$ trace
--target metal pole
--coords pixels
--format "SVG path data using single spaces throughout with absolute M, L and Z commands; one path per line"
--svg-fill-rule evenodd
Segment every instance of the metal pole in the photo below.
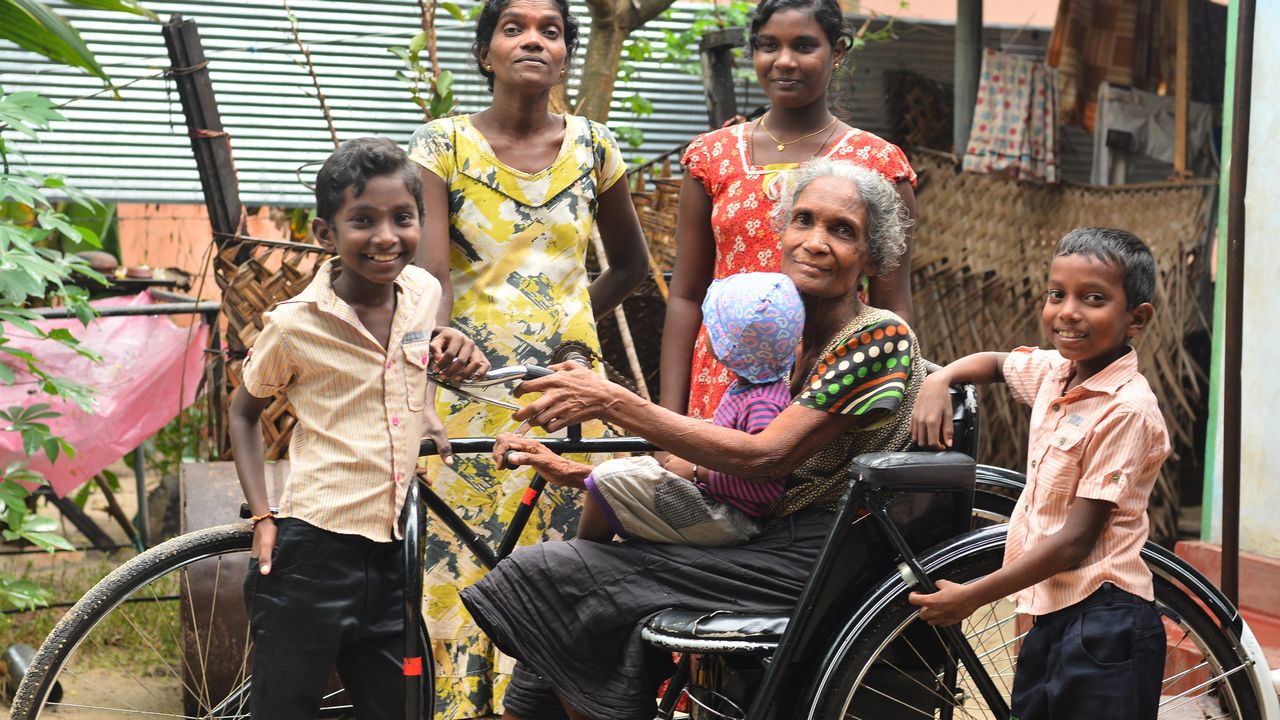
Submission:
M 134 468 L 137 498 L 137 517 L 136 528 L 141 549 L 145 550 L 151 546 L 151 537 L 149 519 L 149 508 L 145 472 L 145 455 L 142 445 L 134 449 Z
M 957 158 L 962 160 L 966 151 L 977 95 L 982 59 L 982 30 L 983 0 L 957 0 L 957 17 L 955 33 L 954 73 L 953 151 Z
M 1246 194 L 1247 182 L 1255 0 L 1237 0 L 1239 9 L 1237 31 L 1234 82 L 1234 108 L 1232 117 L 1227 218 L 1227 240 L 1223 380 L 1223 450 L 1222 557 L 1221 590 L 1232 603 L 1238 605 L 1239 527 L 1240 482 L 1241 378 L 1245 245 Z

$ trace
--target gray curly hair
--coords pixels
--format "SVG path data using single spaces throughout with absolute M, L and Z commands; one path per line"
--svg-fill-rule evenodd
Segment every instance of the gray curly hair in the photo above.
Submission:
M 774 207 L 773 221 L 779 235 L 783 234 L 790 219 L 796 200 L 810 184 L 822 178 L 831 177 L 847 181 L 855 187 L 867 210 L 867 241 L 869 258 L 880 276 L 896 268 L 906 249 L 906 233 L 909 223 L 900 198 L 894 186 L 879 173 L 845 161 L 817 158 L 802 165 L 783 197 Z

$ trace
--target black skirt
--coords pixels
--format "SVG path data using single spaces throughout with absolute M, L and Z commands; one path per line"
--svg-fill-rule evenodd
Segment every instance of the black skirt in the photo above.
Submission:
M 542 677 L 571 707 L 589 717 L 646 720 L 653 718 L 657 685 L 671 672 L 670 654 L 649 649 L 639 636 L 646 619 L 669 607 L 699 611 L 786 612 L 794 606 L 835 517 L 832 513 L 808 509 L 788 518 L 745 545 L 711 548 L 641 542 L 600 543 L 588 541 L 548 542 L 519 549 L 477 583 L 461 592 L 462 600 L 480 626 L 499 648 L 525 665 L 525 669 Z

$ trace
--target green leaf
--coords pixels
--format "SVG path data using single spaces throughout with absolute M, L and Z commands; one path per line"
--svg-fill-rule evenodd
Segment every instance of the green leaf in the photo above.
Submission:
M 76 30 L 63 18 L 55 13 L 38 0 L 2 0 L 0 4 L 0 37 L 10 40 L 19 46 L 60 63 L 83 69 L 111 87 L 110 79 Z
M 0 504 L 3 504 L 6 508 L 25 507 L 25 499 L 29 493 L 26 489 L 16 482 L 9 482 L 20 471 L 16 471 L 12 473 L 6 472 L 6 482 L 0 484 Z
M 55 532 L 58 528 L 58 521 L 51 517 L 33 514 L 29 514 L 24 519 L 18 529 L 24 532 Z
M 436 80 L 436 88 L 438 93 L 451 96 L 454 83 L 454 77 L 451 71 L 447 70 L 442 70 L 439 76 Z
M 0 121 L 34 140 L 39 140 L 35 130 L 48 130 L 52 121 L 64 119 L 62 115 L 56 110 L 52 101 L 34 92 L 22 91 L 0 97 Z
M 15 379 L 12 368 L 0 362 L 0 381 L 7 385 L 12 385 Z
M 125 12 L 146 17 L 151 20 L 157 22 L 162 21 L 157 14 L 143 6 L 135 0 L 67 0 L 70 4 L 102 10 Z
M 0 597 L 15 608 L 23 610 L 28 610 L 47 605 L 52 597 L 48 591 L 31 581 L 4 577 L 0 579 Z
M 22 536 L 43 549 L 51 551 L 57 550 L 70 551 L 75 549 L 73 545 L 64 538 L 57 534 L 52 532 L 23 532 Z
M 410 42 L 408 48 L 408 53 L 415 56 L 419 54 L 424 48 L 429 38 L 428 33 L 423 31 L 414 36 Z
M 460 22 L 465 22 L 466 17 L 462 10 L 456 3 L 447 1 L 439 3 L 439 7 L 443 8 L 447 12 L 454 18 Z

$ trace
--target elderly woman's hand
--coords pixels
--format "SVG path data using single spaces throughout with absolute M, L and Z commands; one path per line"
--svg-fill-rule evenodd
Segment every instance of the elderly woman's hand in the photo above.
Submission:
M 522 382 L 513 390 L 516 397 L 531 393 L 542 393 L 541 397 L 515 412 L 512 417 L 553 432 L 569 425 L 595 419 L 609 419 L 605 417 L 621 399 L 637 397 L 624 388 L 601 377 L 596 372 L 571 361 L 549 366 L 555 373 L 545 377 Z
M 554 484 L 583 489 L 585 478 L 592 472 L 592 467 L 561 457 L 536 440 L 513 433 L 501 433 L 496 438 L 493 455 L 496 464 L 500 467 L 504 467 L 504 460 L 511 465 L 532 467 L 543 477 Z

